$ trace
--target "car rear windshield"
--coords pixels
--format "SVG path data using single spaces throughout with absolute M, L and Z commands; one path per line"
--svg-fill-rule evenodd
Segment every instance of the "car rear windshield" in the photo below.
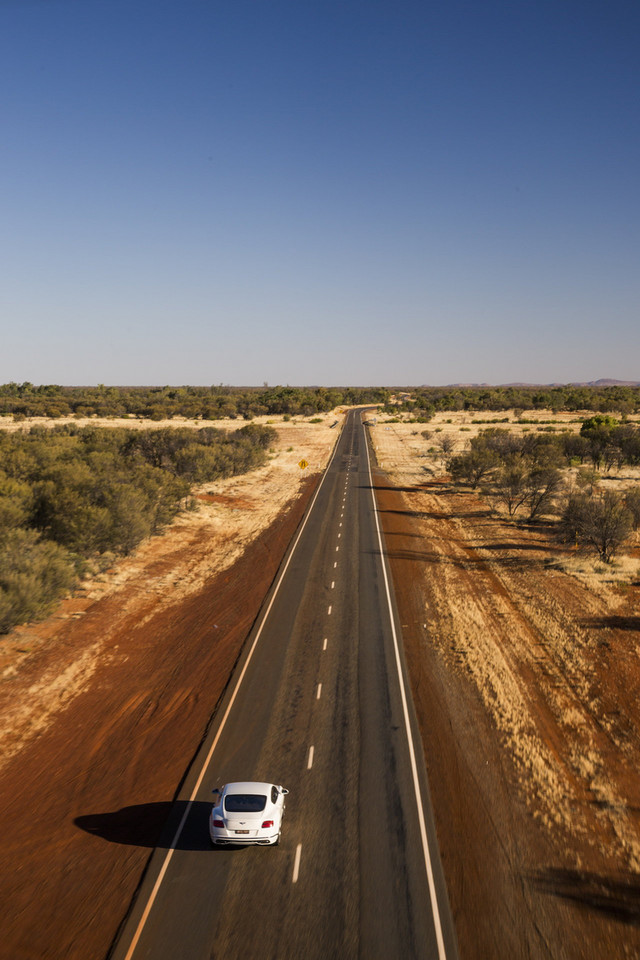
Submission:
M 267 798 L 265 795 L 246 794 L 232 794 L 225 797 L 225 807 L 228 812 L 239 812 L 246 813 L 259 812 L 265 809 Z

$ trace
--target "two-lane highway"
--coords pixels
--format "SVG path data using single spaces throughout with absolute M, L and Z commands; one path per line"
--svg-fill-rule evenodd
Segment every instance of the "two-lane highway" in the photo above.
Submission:
M 135 904 L 112 953 L 113 960 L 204 960 L 261 956 L 267 958 L 456 958 L 455 939 L 429 811 L 426 775 L 403 670 L 398 629 L 376 513 L 366 436 L 358 413 L 349 413 L 328 469 L 289 552 L 214 719 L 206 741 L 187 778 L 164 842 L 156 849 Z M 290 790 L 281 843 L 278 847 L 210 848 L 206 826 L 214 787 L 233 780 L 259 780 L 282 784 Z

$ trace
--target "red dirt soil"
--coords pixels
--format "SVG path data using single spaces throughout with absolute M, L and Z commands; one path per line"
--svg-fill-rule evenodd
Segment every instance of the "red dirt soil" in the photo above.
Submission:
M 9 960 L 47 960 L 51 958 L 104 958 L 131 901 L 185 771 L 185 760 L 195 754 L 252 624 L 315 487 L 311 480 L 295 503 L 262 534 L 233 566 L 211 580 L 201 592 L 153 615 L 159 599 L 151 594 L 147 616 L 124 616 L 111 642 L 111 659 L 48 728 L 24 746 L 2 771 L 3 842 L 0 854 L 0 901 L 2 909 L 0 956 Z M 54 642 L 46 643 L 15 676 L 3 681 L 0 697 L 1 713 L 52 667 L 62 670 L 75 651 L 89 647 L 127 603 L 127 592 L 141 589 L 134 582 L 123 592 L 92 604 L 81 620 L 65 622 Z M 83 829 L 94 817 L 113 813 L 124 842 L 113 844 Z

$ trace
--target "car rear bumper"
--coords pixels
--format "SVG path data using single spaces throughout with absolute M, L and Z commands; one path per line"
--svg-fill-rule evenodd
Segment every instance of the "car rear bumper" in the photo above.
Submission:
M 215 845 L 272 845 L 276 843 L 278 838 L 278 834 L 268 836 L 246 837 L 239 835 L 233 835 L 226 832 L 223 834 L 214 834 L 210 831 L 210 836 L 211 842 Z
M 235 828 L 227 827 L 215 827 L 209 822 L 209 833 L 211 841 L 214 845 L 271 845 L 277 843 L 279 836 L 279 829 L 269 831 L 253 827 L 249 835 L 248 829 L 245 833 L 236 832 Z

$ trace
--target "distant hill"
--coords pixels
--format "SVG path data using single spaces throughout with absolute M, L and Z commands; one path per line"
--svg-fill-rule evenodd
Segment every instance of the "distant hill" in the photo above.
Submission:
M 591 386 L 599 387 L 604 386 L 633 386 L 635 387 L 640 386 L 640 381 L 620 380 L 603 378 L 592 382 L 577 384 L 572 384 L 570 385 Z
M 640 381 L 610 379 L 608 378 L 603 378 L 593 381 L 571 381 L 567 383 L 556 382 L 552 383 L 513 382 L 497 384 L 493 384 L 485 382 L 476 383 L 464 382 L 453 383 L 444 385 L 444 388 L 465 388 L 470 389 L 493 388 L 548 388 L 569 386 L 578 387 L 598 387 L 621 386 L 640 387 Z M 424 387 L 433 386 L 424 384 Z

